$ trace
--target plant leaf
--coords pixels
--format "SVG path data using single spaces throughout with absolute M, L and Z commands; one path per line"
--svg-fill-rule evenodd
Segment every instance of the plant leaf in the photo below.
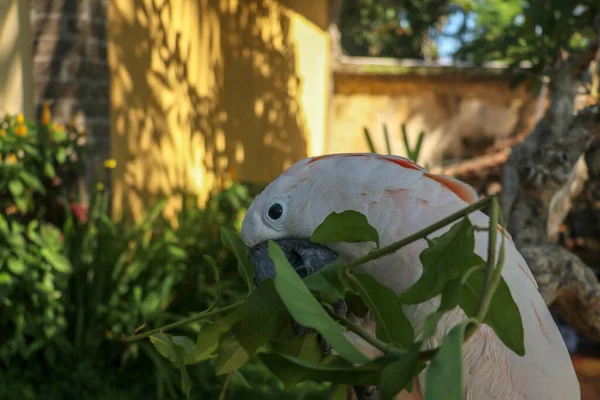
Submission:
M 345 301 L 348 308 L 348 311 L 353 313 L 356 317 L 362 318 L 369 312 L 368 307 L 365 305 L 360 296 L 353 293 L 347 293 L 345 297 Z
M 235 255 L 238 260 L 238 271 L 246 283 L 248 288 L 248 293 L 252 293 L 253 286 L 254 270 L 252 265 L 247 256 L 247 248 L 239 235 L 226 227 L 221 227 L 220 230 L 221 238 L 223 245 Z
M 325 365 L 322 363 L 311 362 L 287 355 L 283 354 L 267 353 L 259 354 L 261 360 L 273 374 L 286 384 L 286 387 L 292 387 L 299 383 L 306 381 L 323 382 L 329 382 L 343 384 L 350 384 L 356 386 L 369 386 L 378 384 L 381 371 L 386 362 L 390 362 L 391 360 L 381 357 L 360 366 L 353 366 L 352 364 L 346 363 L 339 365 Z
M 25 171 L 21 171 L 19 175 L 19 177 L 24 184 L 25 185 L 34 190 L 42 194 L 46 193 L 45 187 L 43 185 L 37 176 Z
M 9 270 L 10 271 L 14 274 L 17 275 L 21 275 L 25 272 L 26 268 L 26 267 L 22 259 L 13 257 L 9 257 L 7 261 L 7 266 Z
M 445 285 L 441 295 L 441 301 L 437 311 L 427 316 L 424 322 L 422 334 L 420 339 L 425 340 L 431 337 L 435 332 L 440 319 L 442 318 L 445 313 L 459 306 L 464 285 L 471 274 L 479 270 L 483 270 L 485 266 L 475 266 L 466 271 L 461 277 L 452 279 Z
M 303 279 L 304 284 L 311 290 L 315 292 L 325 292 L 335 300 L 340 300 L 344 299 L 347 285 L 344 279 L 343 270 L 344 272 L 345 264 L 339 257 L 335 262 L 324 267 L 309 275 Z
M 302 359 L 306 361 L 318 363 L 322 357 L 322 353 L 319 346 L 317 333 L 313 332 L 303 336 L 298 336 L 281 339 L 274 339 L 273 342 L 272 351 Z
M 381 374 L 381 380 L 379 385 L 380 391 L 380 396 L 381 400 L 393 400 L 397 394 L 408 386 L 412 381 L 417 372 L 419 357 L 418 347 L 416 347 L 400 358 L 385 366 Z
M 150 341 L 161 355 L 178 365 L 181 373 L 181 387 L 187 399 L 188 398 L 191 387 L 191 383 L 184 360 L 185 356 L 185 348 L 179 346 L 173 343 L 171 335 L 159 333 L 149 337 Z
M 356 289 L 365 303 L 372 312 L 376 322 L 376 334 L 377 338 L 396 347 L 404 349 L 408 348 L 413 341 L 414 337 L 414 331 L 412 325 L 405 315 L 396 295 L 391 289 L 380 283 L 370 275 L 362 274 L 355 274 L 353 281 Z
M 63 273 L 69 273 L 72 271 L 72 267 L 70 261 L 64 256 L 58 253 L 51 251 L 46 248 L 42 248 L 40 253 L 54 268 L 57 271 Z
M 462 388 L 463 372 L 463 364 L 462 349 L 464 338 L 464 334 L 467 322 L 464 322 L 452 328 L 448 334 L 442 341 L 439 349 L 436 355 L 432 359 L 426 372 L 426 383 L 424 400 L 463 400 Z
M 212 304 L 208 310 L 214 309 L 217 305 L 220 299 L 223 286 L 222 282 L 221 282 L 219 274 L 219 270 L 213 257 L 209 255 L 203 255 L 204 259 L 208 262 L 212 269 L 215 281 L 216 287 L 217 285 L 216 291 L 215 298 Z
M 260 347 L 265 344 L 284 328 L 289 319 L 285 306 L 279 298 L 275 290 L 273 280 L 269 279 L 261 284 L 259 288 L 252 293 L 238 311 L 239 322 L 234 325 L 231 331 L 233 335 L 226 338 L 219 352 L 216 366 L 218 376 L 238 369 L 245 364 Z
M 428 247 L 420 255 L 420 259 L 423 265 L 423 274 L 413 285 L 400 295 L 400 301 L 405 304 L 417 304 L 422 303 L 440 294 L 448 281 L 460 276 L 465 271 L 472 267 L 485 264 L 483 259 L 474 253 L 474 230 L 468 218 L 465 218 L 453 225 L 450 230 L 438 237 L 431 240 Z
M 524 332 L 521 315 L 508 286 L 503 278 L 501 278 L 491 301 L 486 315 L 483 322 L 491 327 L 504 344 L 516 353 L 521 356 L 525 355 L 524 340 Z M 461 294 L 460 306 L 464 310 L 468 317 L 475 317 L 480 300 L 484 281 L 484 271 L 477 271 L 468 278 Z
M 348 341 L 342 333 L 340 326 L 327 314 L 296 273 L 286 258 L 281 248 L 274 241 L 269 241 L 268 246 L 269 254 L 275 265 L 275 288 L 281 299 L 292 316 L 298 323 L 306 327 L 312 328 L 319 332 L 323 337 L 341 356 L 354 363 L 362 363 L 369 360 L 355 346 Z
M 24 188 L 23 183 L 19 180 L 15 179 L 10 181 L 9 180 L 8 186 L 9 190 L 11 193 L 15 198 L 19 197 L 23 194 Z
M 353 210 L 349 210 L 339 213 L 334 212 L 328 215 L 325 219 L 314 231 L 310 239 L 312 242 L 322 244 L 327 243 L 344 242 L 348 243 L 365 242 L 374 242 L 378 248 L 380 246 L 379 235 L 376 229 L 370 225 L 365 215 Z
M 230 331 L 232 327 L 239 319 L 238 313 L 232 313 L 213 323 L 203 325 L 197 337 L 195 351 L 194 355 L 189 363 L 192 364 L 200 362 L 217 356 L 216 352 L 218 349 L 223 337 Z

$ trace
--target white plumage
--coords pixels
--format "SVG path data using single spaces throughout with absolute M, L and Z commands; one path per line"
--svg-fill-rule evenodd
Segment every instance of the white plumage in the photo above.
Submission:
M 382 247 L 388 245 L 422 229 L 477 200 L 476 192 L 468 185 L 448 177 L 435 176 L 406 159 L 400 157 L 358 153 L 354 154 L 336 154 L 306 159 L 293 165 L 266 188 L 250 207 L 242 228 L 242 237 L 249 247 L 265 240 L 289 237 L 309 237 L 317 226 L 331 213 L 352 210 L 362 212 L 379 232 Z M 520 357 L 507 348 L 488 326 L 481 326 L 464 348 L 464 400 L 572 400 L 581 398 L 579 384 L 563 339 L 542 298 L 529 268 L 506 232 L 503 275 L 522 314 L 526 355 Z M 428 246 L 423 239 L 393 254 L 361 267 L 361 271 L 367 273 L 400 294 L 417 280 L 423 271 L 418 254 Z M 436 309 L 439 303 L 439 297 L 420 305 L 404 307 L 406 314 L 419 334 L 425 317 Z M 440 321 L 437 333 L 426 343 L 429 348 L 437 346 L 448 331 L 465 317 L 461 309 L 457 308 Z M 367 253 L 372 245 L 367 243 L 355 244 L 339 243 L 329 246 L 346 260 L 350 261 Z M 285 222 L 275 228 L 264 223 L 264 211 L 275 198 L 286 206 Z M 475 252 L 487 260 L 488 232 L 477 231 L 475 241 Z M 488 217 L 481 212 L 474 212 L 469 217 L 473 225 L 488 226 Z M 372 356 L 378 353 L 355 335 L 347 334 L 359 347 Z M 419 376 L 420 388 L 424 387 L 425 372 Z M 445 227 L 430 236 L 439 236 L 450 228 Z M 498 234 L 498 249 L 501 238 Z

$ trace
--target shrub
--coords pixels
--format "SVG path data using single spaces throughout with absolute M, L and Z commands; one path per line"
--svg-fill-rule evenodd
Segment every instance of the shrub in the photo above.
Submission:
M 85 154 L 85 135 L 71 126 L 63 127 L 51 122 L 47 108 L 39 121 L 26 121 L 20 116 L 7 116 L 0 125 L 0 313 L 0 398 L 37 399 L 89 398 L 93 399 L 126 398 L 181 399 L 178 372 L 147 343 L 126 344 L 119 340 L 122 334 L 132 334 L 141 324 L 158 325 L 180 320 L 207 306 L 214 296 L 216 288 L 211 268 L 203 256 L 207 254 L 219 262 L 222 282 L 222 302 L 238 301 L 245 294 L 246 286 L 237 275 L 237 258 L 221 246 L 219 225 L 238 230 L 245 210 L 259 189 L 237 183 L 210 198 L 204 208 L 198 208 L 196 198 L 187 195 L 178 222 L 178 229 L 173 229 L 162 216 L 163 203 L 159 203 L 139 222 L 111 220 L 108 207 L 110 193 L 99 184 L 92 195 L 89 208 L 77 203 L 75 190 Z M 261 364 L 252 362 L 245 367 L 244 374 L 251 385 L 250 390 L 243 379 L 234 376 L 230 387 L 232 392 L 248 398 L 280 399 L 284 390 Z M 190 368 L 190 375 L 201 388 L 196 393 L 199 398 L 215 398 L 223 380 L 214 374 L 209 363 Z M 305 398 L 311 393 L 319 393 L 320 385 L 314 391 L 298 390 L 289 398 Z M 197 333 L 198 326 L 188 326 L 189 334 Z

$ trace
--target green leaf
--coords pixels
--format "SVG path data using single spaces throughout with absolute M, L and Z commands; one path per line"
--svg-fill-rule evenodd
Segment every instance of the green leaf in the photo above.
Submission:
M 458 277 L 467 270 L 474 266 L 485 265 L 485 261 L 474 252 L 474 230 L 468 218 L 464 218 L 459 222 L 453 225 L 449 231 L 430 241 L 429 247 L 420 254 L 420 259 L 423 265 L 423 273 L 419 279 L 400 296 L 400 301 L 405 304 L 417 304 L 422 303 L 440 294 L 448 281 Z
M 245 350 L 243 345 L 237 339 L 235 335 L 231 335 L 226 337 L 220 347 L 216 362 L 216 375 L 222 375 L 237 370 L 243 366 L 250 359 L 251 355 Z
M 318 331 L 337 353 L 351 362 L 360 364 L 369 360 L 345 338 L 340 327 L 324 310 L 301 280 L 287 260 L 281 248 L 274 241 L 269 241 L 268 248 L 269 254 L 275 264 L 275 277 L 274 282 L 277 292 L 293 318 L 300 324 Z
M 28 208 L 28 204 L 26 199 L 23 197 L 16 197 L 14 198 L 15 204 L 19 210 L 20 211 L 23 213 L 27 212 Z
M 488 311 L 483 322 L 491 327 L 504 344 L 520 356 L 525 355 L 524 340 L 524 332 L 521 315 L 508 286 L 503 278 L 501 278 L 489 306 Z M 475 317 L 481 297 L 484 280 L 484 271 L 477 271 L 468 278 L 461 294 L 460 306 L 465 312 L 468 317 Z
M 184 362 L 186 351 L 185 347 L 175 344 L 172 339 L 172 336 L 163 333 L 159 333 L 149 337 L 150 341 L 159 353 L 164 357 L 175 363 L 179 367 L 181 375 L 181 386 L 186 398 L 189 398 L 189 393 L 191 388 L 191 384 L 188 372 Z M 184 341 L 179 340 L 180 344 Z M 177 337 L 180 339 L 183 337 Z
M 65 162 L 67 156 L 66 151 L 63 147 L 59 147 L 57 150 L 56 157 L 57 162 L 61 165 Z
M 373 142 L 370 134 L 368 129 L 365 127 L 364 126 L 363 130 L 365 137 L 371 153 L 377 153 L 376 149 Z
M 170 335 L 166 334 L 157 334 L 155 335 L 150 335 L 149 339 L 151 343 L 159 353 L 165 358 L 172 362 L 175 362 L 174 354 L 170 351 L 171 347 L 170 341 L 171 343 Z
M 53 252 L 46 248 L 42 248 L 40 253 L 54 268 L 57 271 L 63 273 L 69 273 L 73 270 L 69 260 L 61 254 Z
M 23 195 L 24 188 L 23 183 L 19 180 L 16 179 L 9 181 L 8 186 L 11 193 L 15 198 L 19 197 Z
M 243 375 L 239 370 L 237 370 L 233 372 L 232 379 L 233 382 L 237 382 L 240 385 L 248 389 L 252 389 L 252 387 L 245 377 Z
M 360 296 L 353 293 L 347 293 L 345 299 L 346 304 L 348 308 L 348 311 L 353 313 L 356 317 L 363 318 L 369 312 L 368 307 L 365 305 Z
M 5 272 L 0 272 L 0 302 L 2 302 L 9 294 L 12 288 L 13 283 L 13 279 L 11 275 L 9 273 Z
M 233 252 L 238 260 L 238 271 L 246 283 L 248 288 L 248 293 L 252 292 L 253 285 L 254 271 L 253 267 L 247 256 L 247 248 L 239 235 L 225 227 L 220 228 L 221 239 L 224 247 Z
M 347 286 L 344 277 L 344 273 L 345 263 L 340 259 L 338 259 L 332 263 L 326 266 L 309 275 L 303 279 L 304 284 L 311 290 L 315 292 L 325 292 L 335 300 L 340 300 L 344 299 Z
M 26 267 L 22 259 L 13 257 L 12 257 L 7 260 L 7 266 L 10 271 L 14 274 L 17 275 L 21 275 L 25 272 L 26 268 Z
M 48 162 L 44 164 L 44 172 L 47 177 L 52 178 L 56 175 L 56 173 L 52 163 Z
M 402 357 L 385 366 L 381 374 L 381 380 L 379 384 L 381 400 L 391 400 L 395 398 L 396 394 L 409 386 L 417 373 L 417 371 L 419 360 L 418 346 L 410 351 Z
M 348 243 L 365 242 L 374 242 L 379 248 L 379 235 L 376 229 L 370 225 L 365 215 L 353 210 L 348 210 L 340 213 L 332 212 L 315 230 L 310 239 L 312 242 L 322 244 L 327 243 L 344 242 Z
M 232 313 L 213 323 L 207 323 L 203 325 L 197 337 L 195 351 L 193 356 L 188 363 L 192 365 L 217 356 L 216 352 L 218 349 L 223 337 L 230 331 L 232 327 L 239 319 L 238 313 Z
M 210 311 L 215 308 L 220 300 L 221 294 L 223 287 L 219 274 L 219 270 L 213 257 L 209 255 L 203 255 L 204 259 L 208 262 L 212 269 L 215 282 L 216 286 L 216 293 L 215 298 L 212 304 L 209 308 Z
M 272 279 L 263 282 L 258 289 L 253 292 L 238 310 L 239 322 L 232 327 L 232 335 L 227 337 L 224 341 L 219 352 L 216 363 L 217 375 L 225 374 L 241 368 L 253 355 L 257 350 L 283 329 L 289 320 L 289 316 L 284 305 L 277 295 Z
M 310 333 L 303 336 L 291 336 L 281 339 L 277 338 L 273 340 L 272 351 L 301 359 L 306 361 L 318 363 L 322 357 L 322 353 L 318 341 L 318 337 L 317 333 Z
M 464 334 L 467 323 L 466 321 L 452 328 L 448 334 L 442 341 L 438 351 L 431 361 L 426 372 L 426 383 L 424 400 L 463 400 L 463 364 L 462 349 L 464 338 Z
M 327 394 L 327 400 L 348 400 L 349 385 L 345 385 L 333 384 Z
M 299 383 L 306 381 L 321 382 L 329 382 L 343 384 L 350 384 L 356 386 L 370 386 L 378 384 L 381 371 L 386 362 L 390 362 L 388 358 L 381 357 L 360 366 L 354 366 L 348 363 L 333 365 L 325 365 L 322 363 L 317 363 L 304 360 L 284 354 L 266 353 L 258 355 L 261 360 L 273 374 L 279 378 L 288 388 L 292 387 Z
M 187 398 L 189 399 L 189 395 L 191 387 L 191 383 L 190 379 L 184 360 L 185 354 L 183 349 L 179 346 L 173 345 L 173 350 L 175 354 L 176 359 L 176 363 L 180 369 L 181 377 L 181 384 L 182 390 Z
M 424 322 L 421 339 L 425 340 L 429 338 L 436 332 L 439 321 L 443 316 L 447 312 L 459 306 L 464 285 L 469 277 L 475 272 L 479 270 L 483 270 L 485 266 L 475 266 L 466 271 L 461 277 L 452 279 L 445 285 L 441 295 L 441 301 L 437 311 L 427 316 Z
M 376 334 L 377 338 L 387 343 L 399 348 L 406 349 L 412 344 L 414 337 L 414 333 L 412 325 L 405 315 L 396 295 L 391 289 L 380 283 L 370 275 L 362 274 L 354 274 L 353 282 L 357 291 L 374 316 L 376 324 Z

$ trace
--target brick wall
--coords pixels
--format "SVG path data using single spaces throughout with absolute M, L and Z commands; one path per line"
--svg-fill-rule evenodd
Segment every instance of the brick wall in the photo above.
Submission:
M 31 0 L 31 18 L 33 38 L 33 56 L 34 98 L 38 118 L 43 101 L 52 100 L 52 111 L 55 118 L 66 124 L 74 116 L 78 125 L 86 131 L 90 146 L 85 179 L 89 183 L 102 172 L 99 167 L 104 159 L 109 157 L 109 72 L 106 41 L 107 29 L 107 0 Z

